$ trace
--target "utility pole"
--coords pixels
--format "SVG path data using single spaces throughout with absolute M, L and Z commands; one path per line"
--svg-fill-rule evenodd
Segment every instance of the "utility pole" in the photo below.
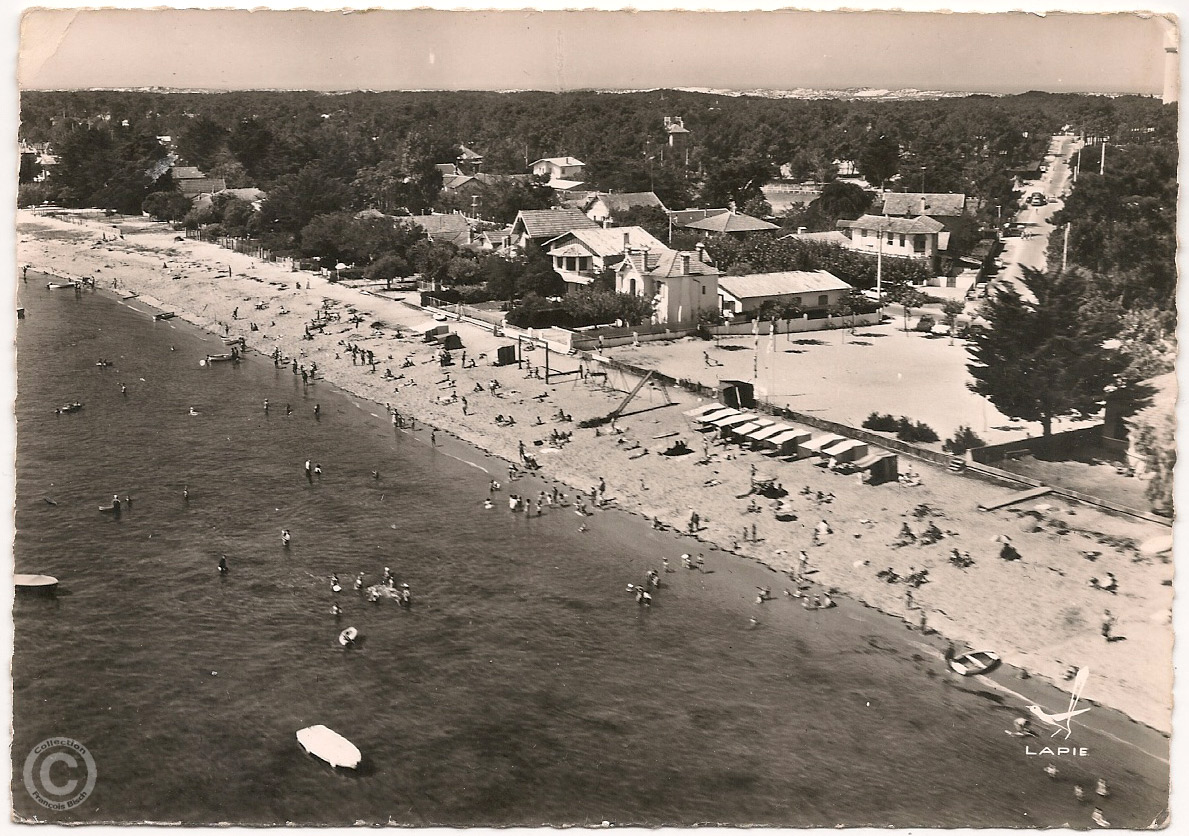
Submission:
M 1071 223 L 1067 223 L 1065 227 L 1062 260 L 1062 274 L 1066 271 L 1068 251 Z
M 1099 173 L 1101 177 L 1104 174 L 1105 156 L 1106 149 L 1108 143 L 1104 140 L 1101 153 L 1100 160 L 1100 168 Z

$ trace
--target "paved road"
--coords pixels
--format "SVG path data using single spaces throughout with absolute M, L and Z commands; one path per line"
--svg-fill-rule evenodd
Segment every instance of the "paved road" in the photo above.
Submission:
M 1034 297 L 1021 280 L 1023 266 L 1043 270 L 1046 266 L 1046 251 L 1050 235 L 1054 229 L 1050 217 L 1063 206 L 1061 200 L 1070 191 L 1072 184 L 1071 158 L 1082 145 L 1071 133 L 1053 136 L 1049 152 L 1050 160 L 1048 169 L 1039 181 L 1029 181 L 1024 188 L 1025 199 L 1035 192 L 1041 192 L 1048 200 L 1047 205 L 1036 207 L 1026 204 L 1019 211 L 1014 219 L 1018 223 L 1029 224 L 1024 229 L 1024 237 L 1007 239 L 1002 257 L 1005 266 L 993 284 L 1011 286 L 1026 299 L 1034 301 Z

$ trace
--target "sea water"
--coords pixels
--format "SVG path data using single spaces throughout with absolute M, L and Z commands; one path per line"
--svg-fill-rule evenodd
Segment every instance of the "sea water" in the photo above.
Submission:
M 508 512 L 505 488 L 490 511 L 481 507 L 500 466 L 439 433 L 440 448 L 391 427 L 383 408 L 317 383 L 311 386 L 259 354 L 240 364 L 199 362 L 225 350 L 220 340 L 176 320 L 155 322 L 148 307 L 91 292 L 49 291 L 33 274 L 18 291 L 27 316 L 18 326 L 16 571 L 59 576 L 57 597 L 19 596 L 15 603 L 13 802 L 18 815 L 63 821 L 127 821 L 465 824 L 746 823 L 798 825 L 1087 826 L 1089 809 L 1072 798 L 1072 782 L 1103 773 L 1116 788 L 1106 816 L 1118 826 L 1145 826 L 1164 805 L 1166 787 L 1125 758 L 1070 765 L 1054 780 L 1005 733 L 1016 713 L 1004 697 L 950 675 L 902 629 L 858 606 L 810 614 L 784 598 L 756 605 L 755 585 L 781 586 L 779 577 L 738 557 L 707 550 L 705 573 L 682 570 L 679 555 L 691 545 L 615 511 L 583 519 L 564 509 L 534 519 Z M 94 794 L 70 812 L 50 813 L 29 797 L 20 774 L 27 753 L 52 735 L 74 738 L 91 751 L 98 771 Z M 300 751 L 294 732 L 320 722 L 343 734 L 364 752 L 359 772 L 339 774 Z M 413 607 L 369 603 L 351 591 L 356 572 L 377 583 L 386 566 L 413 591 Z M 641 608 L 625 588 L 666 557 L 673 567 L 650 608 Z M 119 517 L 97 512 L 115 494 L 133 499 Z M 336 641 L 344 626 L 357 626 L 363 641 L 348 650 Z M 86 405 L 78 413 L 55 415 L 54 407 L 77 399 Z M 324 470 L 311 481 L 302 472 L 307 458 Z M 529 496 L 546 486 L 515 484 Z M 215 571 L 224 554 L 231 573 Z

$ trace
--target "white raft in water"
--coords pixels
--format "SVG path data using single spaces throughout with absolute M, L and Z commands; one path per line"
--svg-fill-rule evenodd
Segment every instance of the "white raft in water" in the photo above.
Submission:
M 331 766 L 352 769 L 357 768 L 361 760 L 361 754 L 358 748 L 348 740 L 324 725 L 315 725 L 297 731 L 296 736 L 300 746 L 309 754 L 325 762 Z

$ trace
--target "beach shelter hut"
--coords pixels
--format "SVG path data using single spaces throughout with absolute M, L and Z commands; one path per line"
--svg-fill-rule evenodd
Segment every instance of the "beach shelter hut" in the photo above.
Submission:
M 777 456 L 790 456 L 801 455 L 801 444 L 811 438 L 812 434 L 808 430 L 792 429 L 764 439 L 761 444 L 774 450 Z
M 459 335 L 452 332 L 449 332 L 437 335 L 436 340 L 443 349 L 448 350 L 461 350 L 463 346 Z
M 846 439 L 822 450 L 823 454 L 839 462 L 852 462 L 866 455 L 868 451 L 868 445 L 855 439 Z
M 857 468 L 863 472 L 863 482 L 870 484 L 877 484 L 889 481 L 895 481 L 898 477 L 898 456 L 888 451 L 878 450 L 854 462 Z
M 736 413 L 738 414 L 717 418 L 709 422 L 711 425 L 716 427 L 725 432 L 728 428 L 740 425 L 753 420 L 756 416 L 750 413 Z
M 723 405 L 716 403 L 708 403 L 686 411 L 684 413 L 687 417 L 696 418 L 710 412 L 722 409 Z
M 799 444 L 799 448 L 798 452 L 805 455 L 824 455 L 823 450 L 841 441 L 847 440 L 844 437 L 836 434 L 827 433 L 818 436 L 814 436 L 804 442 Z
M 794 428 L 790 426 L 780 423 L 774 423 L 748 432 L 745 437 L 754 442 L 761 442 L 766 439 Z
M 516 345 L 504 345 L 497 347 L 497 353 L 496 366 L 504 366 L 516 363 Z
M 437 325 L 424 330 L 424 342 L 433 342 L 441 335 L 448 333 L 449 329 L 449 325 Z
M 694 423 L 709 425 L 716 419 L 740 414 L 740 411 L 730 407 L 722 407 L 702 414 L 693 418 Z
M 755 406 L 754 387 L 752 383 L 738 380 L 720 380 L 720 392 L 723 403 L 741 409 L 748 409 Z
M 758 418 L 748 422 L 725 429 L 726 434 L 730 437 L 739 440 L 745 440 L 748 433 L 753 432 L 764 427 L 774 424 L 775 422 L 769 419 Z

